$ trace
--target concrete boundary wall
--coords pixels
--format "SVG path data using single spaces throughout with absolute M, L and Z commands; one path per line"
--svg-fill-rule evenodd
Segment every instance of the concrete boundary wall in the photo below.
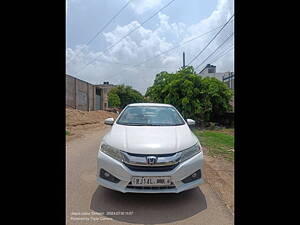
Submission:
M 91 111 L 94 110 L 94 97 L 95 99 L 94 92 L 94 85 L 76 78 L 69 75 L 66 75 L 66 106 L 81 110 L 87 111 Z
M 110 84 L 94 85 L 87 82 L 66 74 L 66 106 L 69 107 L 85 111 L 91 111 L 99 109 L 104 110 L 108 110 L 108 97 L 107 97 L 109 90 L 115 86 Z M 96 96 L 96 89 L 98 90 L 99 96 Z

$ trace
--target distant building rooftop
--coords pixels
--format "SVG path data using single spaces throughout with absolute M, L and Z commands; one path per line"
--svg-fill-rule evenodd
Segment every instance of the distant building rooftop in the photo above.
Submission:
M 209 64 L 207 64 L 199 73 L 199 74 L 205 71 L 206 69 L 208 73 L 215 73 L 216 71 L 216 66 Z M 207 70 L 210 69 L 212 70 Z
M 110 85 L 108 81 L 105 82 L 102 83 L 104 84 L 97 84 L 94 86 L 101 87 L 111 87 L 116 85 L 111 84 Z

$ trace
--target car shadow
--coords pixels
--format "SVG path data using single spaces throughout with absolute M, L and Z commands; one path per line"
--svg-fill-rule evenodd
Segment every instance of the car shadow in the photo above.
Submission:
M 99 186 L 94 193 L 91 200 L 90 209 L 99 213 L 103 213 L 103 215 L 114 220 L 136 224 L 158 224 L 179 221 L 190 217 L 206 209 L 207 205 L 205 197 L 199 187 L 177 194 L 170 193 L 166 194 L 154 194 L 132 193 L 122 193 L 110 190 Z M 125 214 L 125 215 L 111 215 L 111 211 L 117 214 Z M 127 212 L 132 212 L 132 215 L 126 215 Z

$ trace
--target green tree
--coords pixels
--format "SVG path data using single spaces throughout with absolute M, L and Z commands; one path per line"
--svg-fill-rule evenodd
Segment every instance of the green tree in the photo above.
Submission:
M 120 101 L 120 104 L 117 105 L 122 108 L 123 108 L 127 105 L 133 103 L 139 103 L 144 102 L 146 101 L 144 97 L 141 93 L 131 87 L 131 86 L 119 85 L 115 87 L 109 92 L 108 99 L 109 97 L 108 101 L 112 101 L 110 102 L 117 101 L 116 98 L 117 95 Z
M 119 97 L 116 93 L 112 92 L 109 92 L 108 95 L 108 103 L 109 107 L 120 107 L 121 103 L 121 101 Z
M 230 111 L 232 110 L 232 106 L 230 102 L 233 96 L 233 91 L 224 83 L 213 77 L 206 77 L 204 78 L 203 79 L 203 90 L 206 90 L 203 92 L 204 96 L 204 98 L 208 100 L 207 101 L 210 107 L 207 108 L 208 119 L 212 120 L 216 120 L 219 116 L 223 116 L 224 112 Z
M 228 111 L 231 107 L 229 103 L 232 96 L 232 91 L 222 82 L 215 78 L 207 77 L 203 78 L 195 73 L 193 67 L 189 66 L 181 69 L 175 73 L 162 72 L 156 75 L 153 86 L 148 88 L 145 96 L 152 102 L 165 103 L 174 105 L 182 114 L 186 118 L 190 118 L 198 120 L 203 119 L 207 121 L 212 120 L 223 114 L 224 112 Z

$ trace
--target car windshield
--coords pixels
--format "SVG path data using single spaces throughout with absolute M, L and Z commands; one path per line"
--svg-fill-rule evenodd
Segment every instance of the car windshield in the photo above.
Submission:
M 116 123 L 121 125 L 136 126 L 174 126 L 183 125 L 185 124 L 183 120 L 178 113 L 174 108 L 175 107 L 155 106 L 128 106 L 125 110 L 120 116 Z

